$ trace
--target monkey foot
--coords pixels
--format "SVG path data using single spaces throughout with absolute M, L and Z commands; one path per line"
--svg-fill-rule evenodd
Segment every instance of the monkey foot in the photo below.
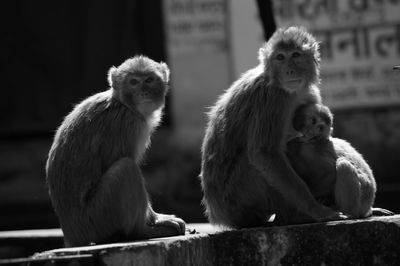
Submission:
M 156 214 L 154 222 L 148 229 L 149 231 L 149 237 L 165 237 L 179 235 L 184 235 L 185 233 L 185 222 L 181 219 L 173 215 L 157 214 Z
M 185 232 L 185 222 L 181 219 L 173 215 L 168 215 L 158 214 L 157 218 L 156 218 L 154 226 L 166 226 L 173 227 L 177 230 L 179 234 L 184 234 Z

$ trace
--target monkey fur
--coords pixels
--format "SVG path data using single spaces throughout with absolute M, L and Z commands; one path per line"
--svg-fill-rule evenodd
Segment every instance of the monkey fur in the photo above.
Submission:
M 322 203 L 336 209 L 351 218 L 360 218 L 367 217 L 373 214 L 384 215 L 388 215 L 392 214 L 390 211 L 378 208 L 372 208 L 375 199 L 376 189 L 376 182 L 371 169 L 361 154 L 346 141 L 342 139 L 332 137 L 333 116 L 328 107 L 320 104 L 306 104 L 299 107 L 295 112 L 293 119 L 293 125 L 295 130 L 300 132 L 301 136 L 288 142 L 287 147 L 287 154 L 293 168 L 306 183 L 310 189 L 312 194 Z
M 52 203 L 62 228 L 66 246 L 76 246 L 146 238 L 184 234 L 185 226 L 184 221 L 172 215 L 159 214 L 153 211 L 147 193 L 144 180 L 139 165 L 142 157 L 150 142 L 150 136 L 160 122 L 166 94 L 168 90 L 169 70 L 165 63 L 158 63 L 145 56 L 136 56 L 123 62 L 120 66 L 110 68 L 108 76 L 110 89 L 96 94 L 79 103 L 64 120 L 56 133 L 49 154 L 46 166 L 47 182 Z
M 289 224 L 340 219 L 347 218 L 340 213 L 319 203 L 313 196 L 307 185 L 297 174 L 291 166 L 285 153 L 287 140 L 286 136 L 294 130 L 291 122 L 294 111 L 300 105 L 306 103 L 320 103 L 321 99 L 318 87 L 320 62 L 319 45 L 315 38 L 303 28 L 291 27 L 284 29 L 278 29 L 268 41 L 259 50 L 259 65 L 243 74 L 219 99 L 208 114 L 208 123 L 202 147 L 202 163 L 200 177 L 206 214 L 211 223 L 233 228 L 240 228 L 267 225 L 275 215 L 274 224 Z

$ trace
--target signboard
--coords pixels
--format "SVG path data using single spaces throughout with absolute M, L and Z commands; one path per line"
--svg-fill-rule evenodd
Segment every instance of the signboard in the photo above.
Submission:
M 199 0 L 195 1 L 187 0 L 164 0 L 164 8 L 166 16 L 166 27 L 169 52 L 173 54 L 178 54 L 195 52 L 199 49 L 204 50 L 225 49 L 226 47 L 226 4 L 225 0 Z
M 322 83 L 321 88 L 325 103 L 333 108 L 365 107 L 395 105 L 400 105 L 400 73 L 393 70 L 393 65 L 400 65 L 400 1 L 348 0 L 350 1 L 330 0 L 274 0 L 274 14 L 278 26 L 303 25 L 314 34 L 321 43 L 322 63 L 322 69 L 321 73 Z
M 202 139 L 207 122 L 206 115 L 209 106 L 214 104 L 218 96 L 229 86 L 231 69 L 230 65 L 227 26 L 227 0 L 163 0 L 167 41 L 168 63 L 171 70 L 172 115 L 176 133 L 183 142 L 193 140 L 196 146 Z
M 258 51 L 259 49 L 265 41 L 264 33 L 260 19 L 258 7 L 256 1 L 229 0 L 229 32 L 232 63 L 233 80 L 238 79 L 242 73 L 258 65 Z

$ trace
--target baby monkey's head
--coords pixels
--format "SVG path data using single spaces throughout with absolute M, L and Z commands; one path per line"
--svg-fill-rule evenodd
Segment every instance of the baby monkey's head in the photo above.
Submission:
M 293 119 L 293 126 L 295 130 L 299 131 L 302 135 L 301 140 L 306 142 L 316 140 L 327 139 L 332 135 L 333 116 L 331 112 L 328 107 L 320 104 L 306 104 L 302 105 L 296 109 Z

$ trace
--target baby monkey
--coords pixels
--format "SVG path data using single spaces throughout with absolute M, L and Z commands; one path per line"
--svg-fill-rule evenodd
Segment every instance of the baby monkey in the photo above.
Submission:
M 377 214 L 390 215 L 392 212 L 382 209 L 376 208 L 372 208 L 375 198 L 376 188 L 376 183 L 371 169 L 361 154 L 352 147 L 347 141 L 337 138 L 332 137 L 332 132 L 333 116 L 328 107 L 320 104 L 304 104 L 296 109 L 293 119 L 293 127 L 300 133 L 299 136 L 291 140 L 287 144 L 287 154 L 291 164 L 294 169 L 308 186 L 314 197 L 323 204 L 331 207 L 343 213 L 350 218 L 360 218 L 370 216 L 372 213 Z

